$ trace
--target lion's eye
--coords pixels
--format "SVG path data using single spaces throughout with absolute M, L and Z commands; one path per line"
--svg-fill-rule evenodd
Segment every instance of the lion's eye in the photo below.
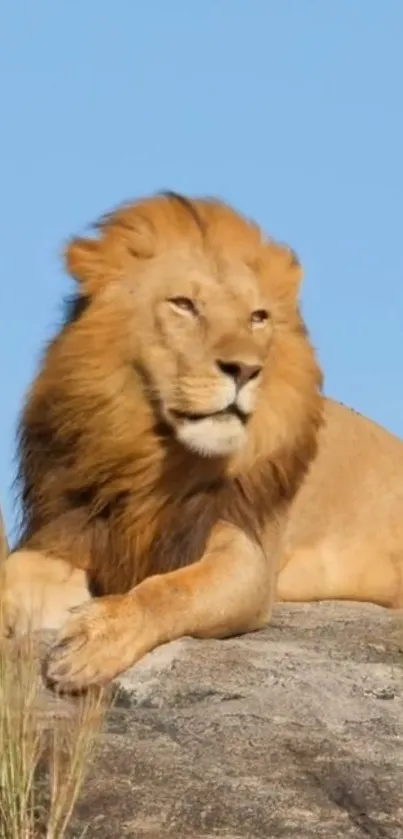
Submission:
M 252 324 L 257 325 L 262 325 L 268 321 L 269 315 L 268 311 L 261 309 L 253 311 L 250 317 Z
M 169 299 L 168 301 L 172 307 L 183 312 L 196 316 L 198 314 L 196 306 L 193 301 L 189 298 L 182 296 L 178 296 Z

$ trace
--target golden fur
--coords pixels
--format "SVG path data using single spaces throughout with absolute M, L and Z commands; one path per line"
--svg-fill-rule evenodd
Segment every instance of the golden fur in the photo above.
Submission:
M 5 528 L 2 515 L 0 510 L 0 564 L 6 557 L 8 553 L 8 546 Z
M 22 536 L 3 568 L 3 593 L 6 631 L 17 633 L 44 626 L 59 629 L 59 637 L 49 656 L 47 677 L 62 690 L 108 681 L 158 644 L 185 635 L 220 637 L 261 627 L 269 622 L 277 580 L 278 598 L 300 600 L 342 596 L 399 606 L 401 599 L 402 492 L 398 481 L 403 445 L 372 423 L 321 397 L 321 375 L 298 308 L 301 268 L 291 251 L 265 239 L 258 227 L 222 203 L 167 195 L 131 204 L 101 220 L 98 238 L 70 242 L 65 262 L 80 286 L 62 329 L 47 350 L 23 411 L 20 432 L 20 476 L 24 516 Z M 371 521 L 364 514 L 368 499 Z
M 219 201 L 186 199 L 170 194 L 128 205 L 102 220 L 97 238 L 72 240 L 67 248 L 66 263 L 80 287 L 62 329 L 47 349 L 23 411 L 20 429 L 20 476 L 24 517 L 21 539 L 5 564 L 3 590 L 8 631 L 23 632 L 29 626 L 61 626 L 60 640 L 51 653 L 47 675 L 61 687 L 75 687 L 109 679 L 158 643 L 184 634 L 223 635 L 263 626 L 269 619 L 273 596 L 276 548 L 282 516 L 316 450 L 316 437 L 322 414 L 321 375 L 297 306 L 301 269 L 292 251 L 266 240 L 259 228 Z M 73 617 L 68 610 L 82 604 Z M 99 597 L 83 606 L 92 593 Z
M 385 607 L 403 608 L 403 442 L 373 421 L 327 398 L 324 407 L 324 422 L 318 436 L 318 452 L 289 510 L 285 531 L 282 538 L 277 597 L 282 600 L 308 601 L 330 599 L 343 599 L 372 602 Z

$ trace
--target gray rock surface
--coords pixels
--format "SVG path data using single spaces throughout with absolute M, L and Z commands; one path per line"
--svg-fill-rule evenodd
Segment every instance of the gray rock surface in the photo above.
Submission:
M 263 839 L 403 839 L 403 613 L 392 613 L 370 605 L 332 603 L 276 607 L 273 625 L 266 631 L 224 641 L 181 640 L 157 649 L 119 680 L 116 700 L 92 770 L 78 807 L 71 837 L 88 824 L 86 839 Z

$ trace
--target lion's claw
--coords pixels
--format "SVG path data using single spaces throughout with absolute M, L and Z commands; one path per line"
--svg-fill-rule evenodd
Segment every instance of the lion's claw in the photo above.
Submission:
M 68 692 L 85 689 L 92 685 L 104 685 L 133 663 L 135 656 L 133 640 L 130 632 L 115 632 L 113 617 L 109 615 L 107 602 L 99 599 L 76 609 L 61 631 L 55 643 L 50 649 L 45 667 L 45 677 L 48 684 L 59 691 Z

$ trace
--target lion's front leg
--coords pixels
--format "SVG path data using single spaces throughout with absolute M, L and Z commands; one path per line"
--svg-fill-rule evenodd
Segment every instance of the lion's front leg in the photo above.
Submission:
M 72 608 L 82 604 L 90 599 L 85 572 L 62 560 L 37 551 L 25 549 L 11 553 L 1 566 L 0 573 L 0 622 L 1 634 L 5 635 L 20 636 L 40 630 L 58 630 L 66 621 Z
M 72 617 L 62 629 L 58 641 L 50 652 L 47 668 L 47 676 L 52 684 L 61 690 L 79 690 L 89 685 L 106 683 L 125 670 L 158 645 L 186 635 L 202 638 L 213 637 L 219 638 L 258 629 L 267 624 L 271 616 L 273 570 L 262 550 L 237 528 L 221 523 L 212 533 L 205 555 L 194 565 L 165 574 L 148 578 L 127 594 L 101 598 L 75 610 Z

